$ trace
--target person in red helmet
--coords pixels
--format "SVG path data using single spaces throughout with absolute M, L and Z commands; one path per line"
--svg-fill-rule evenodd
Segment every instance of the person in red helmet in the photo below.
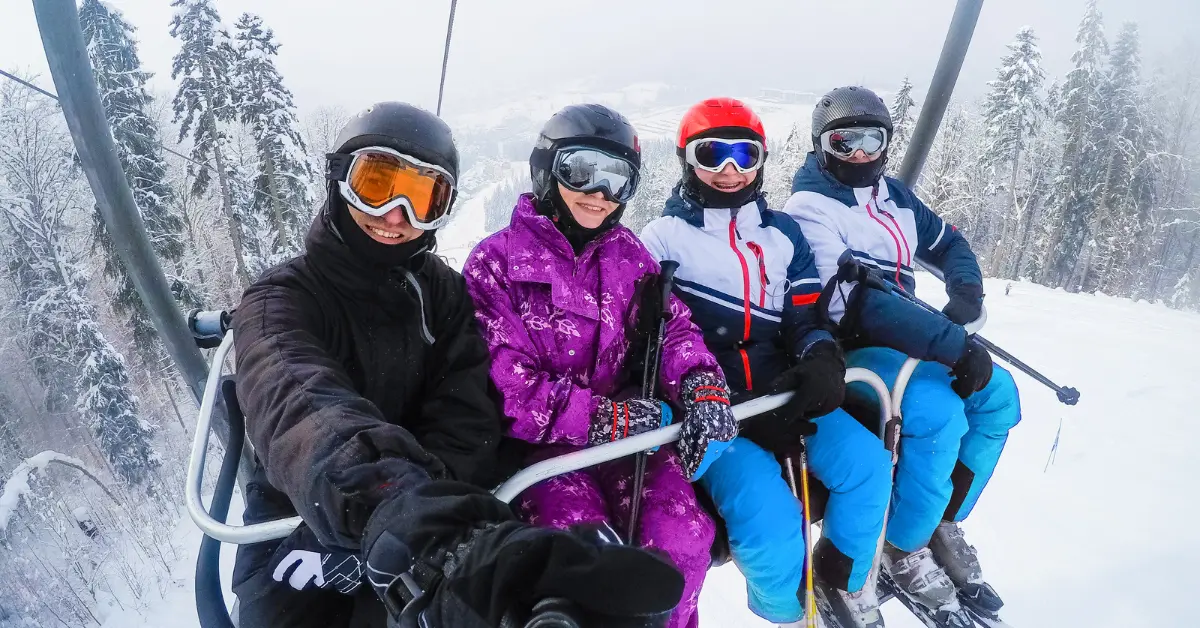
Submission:
M 795 391 L 792 400 L 777 412 L 742 422 L 738 436 L 698 482 L 711 497 L 728 530 L 731 554 L 747 580 L 750 609 L 769 621 L 786 624 L 802 618 L 805 541 L 802 509 L 783 477 L 780 460 L 797 453 L 805 437 L 811 470 L 831 493 L 825 513 L 824 534 L 815 551 L 816 576 L 844 593 L 840 598 L 859 626 L 882 626 L 872 586 L 867 586 L 890 492 L 890 458 L 880 440 L 839 407 L 843 399 L 845 367 L 841 348 L 819 317 L 816 303 L 822 287 L 812 252 L 793 218 L 769 209 L 761 188 L 767 152 L 763 123 L 746 104 L 731 98 L 711 98 L 691 107 L 681 122 L 676 146 L 684 174 L 662 214 L 641 233 L 647 248 L 659 259 L 680 262 L 674 281 L 725 375 L 735 404 L 768 393 Z

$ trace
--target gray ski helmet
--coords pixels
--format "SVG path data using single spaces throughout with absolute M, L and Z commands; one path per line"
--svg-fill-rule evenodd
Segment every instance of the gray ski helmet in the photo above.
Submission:
M 852 126 L 872 126 L 885 128 L 890 136 L 893 129 L 890 111 L 882 99 L 870 89 L 859 86 L 847 86 L 834 89 L 821 97 L 813 111 L 811 133 L 819 148 L 819 138 L 822 133 L 831 129 Z
M 641 164 L 640 145 L 636 131 L 629 121 L 622 115 L 614 110 L 599 104 L 581 104 L 568 106 L 554 114 L 544 125 L 533 148 L 530 159 L 530 165 L 533 193 L 538 200 L 544 202 L 555 187 L 551 171 L 556 153 L 562 148 L 579 146 L 599 149 L 628 160 L 640 169 Z
M 459 155 L 450 129 L 446 123 L 431 112 L 409 104 L 400 102 L 379 102 L 355 115 L 341 130 L 335 142 L 335 152 L 345 154 L 365 147 L 376 146 L 386 147 L 445 169 L 458 181 Z

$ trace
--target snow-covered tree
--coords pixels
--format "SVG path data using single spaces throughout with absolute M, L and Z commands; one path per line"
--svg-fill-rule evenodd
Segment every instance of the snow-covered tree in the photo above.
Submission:
M 251 211 L 271 226 L 273 238 L 268 264 L 272 264 L 292 256 L 301 250 L 304 236 L 313 217 L 313 201 L 310 189 L 314 177 L 308 161 L 291 92 L 285 86 L 275 63 L 279 48 L 272 31 L 264 26 L 260 17 L 245 13 L 237 23 L 235 58 L 232 75 L 234 89 L 232 102 L 238 118 L 249 127 L 256 145 L 258 161 L 254 186 L 255 194 Z M 250 269 L 255 274 L 264 268 Z
M 193 307 L 200 303 L 195 289 L 182 275 L 181 260 L 184 254 L 183 221 L 173 210 L 173 193 L 166 180 L 167 175 L 158 129 L 148 112 L 151 99 L 145 86 L 151 74 L 142 70 L 132 26 L 124 20 L 120 12 L 99 0 L 84 0 L 79 7 L 79 17 L 97 85 L 122 165 L 153 247 L 169 277 L 174 295 L 184 306 Z M 105 255 L 105 273 L 117 283 L 113 298 L 113 308 L 126 318 L 140 357 L 148 364 L 159 363 L 165 356 L 159 338 L 144 305 L 115 250 L 115 246 L 100 215 L 95 212 L 94 234 Z
M 808 152 L 812 150 L 812 143 L 807 124 L 794 123 L 785 140 L 781 143 L 774 143 L 769 148 L 768 158 L 760 175 L 765 177 L 763 190 L 770 206 L 774 208 L 781 208 L 791 195 L 792 181 L 798 169 L 802 166 Z
M 888 171 L 893 174 L 898 173 L 903 161 L 915 127 L 917 110 L 916 103 L 911 94 L 913 86 L 908 76 L 905 76 L 900 88 L 894 97 L 891 109 L 891 116 L 893 124 L 893 129 L 888 156 Z
M 139 417 L 139 401 L 133 393 L 125 361 L 100 330 L 97 308 L 87 299 L 87 277 L 79 254 L 65 244 L 71 218 L 86 215 L 86 208 L 93 202 L 84 185 L 82 173 L 72 161 L 72 143 L 61 123 L 61 114 L 53 103 L 10 90 L 0 93 L 0 177 L 5 180 L 9 192 L 0 198 L 0 226 L 3 230 L 2 248 L 10 254 L 5 273 L 14 286 L 15 302 L 10 305 L 23 319 L 35 373 L 50 395 L 74 398 L 74 407 L 89 428 L 115 472 L 130 482 L 139 483 L 160 463 L 150 444 L 154 428 Z
M 682 171 L 674 142 L 664 138 L 644 138 L 641 145 L 642 151 L 641 158 L 640 181 L 637 193 L 625 209 L 621 222 L 636 233 L 640 233 L 644 226 L 661 215 L 665 204 L 671 193 L 674 186 L 679 182 Z
M 173 101 L 174 122 L 180 123 L 179 141 L 189 137 L 193 140 L 192 159 L 203 164 L 213 163 L 213 167 L 188 168 L 194 178 L 192 192 L 199 195 L 206 191 L 214 173 L 217 178 L 239 278 L 244 286 L 250 281 L 244 258 L 239 211 L 233 204 L 224 155 L 227 138 L 219 124 L 234 119 L 233 85 L 230 80 L 234 53 L 228 33 L 222 29 L 220 17 L 211 0 L 173 0 L 170 6 L 175 7 L 170 33 L 180 41 L 180 50 L 173 59 L 172 78 L 180 82 Z
M 1021 172 L 1021 158 L 1027 146 L 1036 139 L 1046 112 L 1041 94 L 1045 76 L 1041 63 L 1042 59 L 1036 36 L 1031 27 L 1024 27 L 1018 33 L 1015 40 L 1008 45 L 1009 53 L 1003 57 L 995 80 L 989 82 L 990 91 L 986 99 L 983 112 L 986 136 L 989 142 L 983 157 L 986 164 L 995 167 L 999 176 L 1007 175 L 1008 202 L 998 211 L 1001 222 L 997 240 L 997 251 L 992 257 L 991 275 L 1000 274 L 1006 260 L 1011 256 L 1021 255 L 1015 244 L 1022 227 L 1030 218 L 1032 196 L 1022 190 Z
M 1102 156 L 1098 152 L 1097 140 L 1100 136 L 1100 88 L 1104 79 L 1102 63 L 1108 51 L 1102 25 L 1102 17 L 1094 0 L 1089 0 L 1075 40 L 1080 45 L 1072 57 L 1074 66 L 1067 76 L 1062 88 L 1061 102 L 1057 110 L 1057 120 L 1063 128 L 1062 161 L 1054 187 L 1052 205 L 1052 225 L 1047 264 L 1043 270 L 1043 282 L 1077 291 L 1079 286 L 1070 282 L 1080 252 L 1090 241 L 1088 227 L 1096 208 L 1095 191 L 1102 177 Z
M 1145 126 L 1140 77 L 1141 71 L 1138 30 L 1136 24 L 1126 23 L 1113 45 L 1109 71 L 1100 88 L 1101 111 L 1096 144 L 1102 156 L 1099 185 L 1096 192 L 1097 208 L 1088 228 L 1095 243 L 1084 248 L 1077 259 L 1072 282 L 1089 291 L 1124 283 L 1130 269 L 1124 265 L 1132 254 L 1135 238 L 1147 216 L 1154 194 L 1153 170 L 1145 161 L 1155 137 Z

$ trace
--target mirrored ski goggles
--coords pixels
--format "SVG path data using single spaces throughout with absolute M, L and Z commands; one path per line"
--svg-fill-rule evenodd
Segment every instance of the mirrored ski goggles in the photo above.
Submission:
M 732 163 L 739 173 L 746 173 L 762 168 L 765 152 L 761 143 L 755 140 L 741 139 L 701 138 L 688 143 L 685 148 L 685 160 L 691 166 L 712 172 L 721 172 L 727 163 Z
M 833 129 L 821 134 L 821 142 L 823 150 L 844 159 L 850 158 L 856 151 L 861 150 L 869 157 L 874 157 L 883 151 L 888 145 L 887 131 L 879 127 L 848 127 L 850 128 Z
M 563 148 L 556 153 L 552 171 L 555 179 L 565 187 L 575 192 L 590 194 L 598 191 L 602 192 L 607 200 L 622 204 L 629 202 L 636 192 L 639 181 L 639 171 L 637 166 L 625 159 L 593 148 Z
M 448 221 L 455 192 L 454 179 L 445 169 L 385 147 L 367 147 L 353 152 L 348 155 L 336 153 L 327 155 L 329 171 L 327 177 L 337 181 L 341 196 L 354 208 L 373 216 L 380 217 L 401 206 L 410 224 L 420 229 L 437 229 Z

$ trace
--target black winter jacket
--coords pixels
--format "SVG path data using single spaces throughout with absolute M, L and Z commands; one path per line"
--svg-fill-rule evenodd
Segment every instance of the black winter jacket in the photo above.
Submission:
M 328 210 L 323 208 L 306 237 L 307 252 L 265 273 L 245 294 L 234 316 L 239 398 L 246 415 L 248 433 L 270 486 L 284 493 L 324 546 L 358 551 L 366 522 L 383 491 L 362 492 L 339 481 L 346 471 L 354 467 L 359 478 L 377 472 L 386 484 L 383 460 L 399 457 L 414 463 L 435 479 L 452 479 L 478 484 L 490 482 L 502 427 L 490 389 L 488 350 L 478 331 L 463 277 L 434 255 L 423 254 L 407 268 L 373 267 L 345 245 Z

